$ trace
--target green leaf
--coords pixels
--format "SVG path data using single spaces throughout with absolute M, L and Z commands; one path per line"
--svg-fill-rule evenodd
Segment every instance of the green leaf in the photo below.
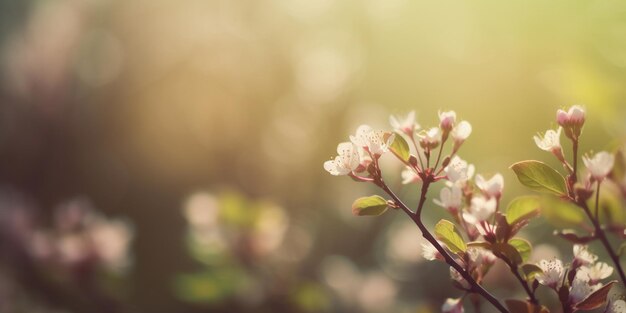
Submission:
M 573 203 L 554 197 L 548 196 L 540 199 L 541 212 L 543 217 L 556 228 L 570 228 L 581 225 L 586 218 L 584 211 Z
M 509 261 L 515 264 L 522 264 L 522 258 L 520 254 L 516 249 L 516 248 L 509 244 L 505 243 L 496 243 L 492 245 L 492 251 L 496 256 L 500 258 L 504 257 Z
M 506 218 L 507 222 L 511 225 L 518 221 L 527 217 L 532 217 L 539 209 L 539 201 L 538 197 L 534 196 L 521 196 L 523 197 L 518 197 L 512 200 L 509 204 L 506 211 Z
M 388 208 L 387 201 L 380 196 L 376 195 L 372 196 L 359 198 L 352 203 L 352 213 L 357 216 L 377 216 L 383 214 Z
M 471 247 L 482 248 L 487 250 L 491 250 L 491 244 L 488 242 L 482 242 L 475 241 L 467 243 L 467 247 Z
M 617 283 L 617 281 L 611 281 L 588 296 L 583 300 L 576 305 L 576 309 L 581 310 L 590 310 L 598 308 L 602 306 L 606 301 L 609 292 L 613 284 Z
M 454 224 L 448 220 L 442 219 L 435 226 L 435 234 L 438 239 L 445 243 L 449 250 L 454 253 L 466 252 L 466 245 L 462 238 L 458 233 L 455 228 Z
M 524 274 L 527 280 L 529 281 L 533 279 L 535 275 L 543 273 L 543 270 L 538 266 L 534 264 L 523 264 L 521 267 L 522 271 Z
M 176 276 L 175 285 L 175 289 L 177 296 L 186 302 L 208 304 L 220 302 L 235 295 L 237 291 L 250 284 L 249 278 L 246 273 L 239 268 L 231 266 L 223 266 L 218 270 L 208 270 L 191 274 L 184 274 Z
M 529 160 L 527 161 L 522 161 L 514 164 L 510 167 L 516 174 L 519 181 L 524 185 L 535 191 L 548 192 L 560 195 L 567 195 L 567 190 L 563 176 L 546 164 L 535 160 Z
M 527 240 L 520 238 L 512 238 L 508 243 L 517 250 L 517 251 L 521 257 L 522 261 L 522 262 L 526 262 L 530 256 L 532 250 L 532 246 L 531 245 Z
M 385 138 L 386 139 L 393 134 L 395 135 L 392 144 L 390 145 L 390 149 L 397 157 L 406 162 L 408 162 L 410 157 L 410 149 L 408 144 L 406 141 L 400 134 L 396 133 L 389 133 L 389 135 L 386 135 Z

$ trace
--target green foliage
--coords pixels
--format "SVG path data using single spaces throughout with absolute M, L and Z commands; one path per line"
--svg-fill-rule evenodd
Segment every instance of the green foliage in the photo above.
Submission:
M 510 244 L 506 243 L 496 243 L 492 245 L 492 252 L 497 256 L 501 258 L 504 257 L 512 263 L 518 265 L 523 262 L 522 257 L 515 247 Z
M 481 248 L 489 250 L 491 250 L 491 244 L 488 242 L 478 241 L 475 241 L 467 243 L 467 247 L 474 247 Z
M 196 260 L 201 263 L 208 266 L 214 266 L 222 264 L 226 264 L 233 261 L 230 255 L 226 253 L 223 250 L 216 247 L 207 247 L 206 243 L 202 241 L 191 233 L 186 237 L 186 243 L 189 254 Z
M 529 160 L 527 161 L 522 161 L 514 164 L 510 167 L 515 173 L 519 181 L 524 185 L 535 191 L 552 193 L 558 195 L 566 195 L 567 193 L 566 185 L 563 176 L 549 166 L 542 162 L 534 160 Z
M 359 198 L 353 202 L 352 207 L 352 213 L 357 216 L 377 216 L 383 214 L 388 208 L 387 201 L 379 195 L 373 195 L 375 196 L 363 197 Z
M 398 133 L 392 133 L 395 134 L 394 139 L 390 147 L 390 149 L 397 157 L 406 162 L 408 162 L 410 157 L 410 149 L 408 144 L 404 138 Z M 389 138 L 386 135 L 385 138 Z
M 534 196 L 522 196 L 514 199 L 510 202 L 507 208 L 506 213 L 506 222 L 512 225 L 518 221 L 526 219 L 535 215 L 539 210 L 539 201 L 538 197 Z
M 250 227 L 254 224 L 257 217 L 257 210 L 250 210 L 250 204 L 246 199 L 237 193 L 231 192 L 225 192 L 220 196 L 219 200 L 220 212 L 219 216 L 222 221 L 230 225 L 244 227 Z
M 442 219 L 435 226 L 435 236 L 440 240 L 445 243 L 449 250 L 454 253 L 458 253 L 465 252 L 467 248 L 466 244 L 462 238 L 458 233 L 455 228 L 454 224 L 448 220 Z
M 175 290 L 179 297 L 185 301 L 197 303 L 212 303 L 220 301 L 235 294 L 239 290 L 244 287 L 248 280 L 245 274 L 235 267 L 223 267 L 218 271 L 208 271 L 199 273 L 179 275 L 175 283 Z
M 297 287 L 293 292 L 291 296 L 293 301 L 299 309 L 300 308 L 303 312 L 323 312 L 327 311 L 330 305 L 330 302 L 327 294 L 325 293 L 323 288 L 317 284 L 313 283 L 304 283 Z
M 583 210 L 571 202 L 560 199 L 556 197 L 547 196 L 540 199 L 541 212 L 543 217 L 556 228 L 570 228 L 581 225 L 586 218 Z
M 535 275 L 543 273 L 543 270 L 538 266 L 534 264 L 523 264 L 521 267 L 523 273 L 528 281 L 533 280 Z
M 526 262 L 529 258 L 532 250 L 532 246 L 531 245 L 527 240 L 520 238 L 511 238 L 508 243 L 517 250 L 521 258 L 522 262 Z

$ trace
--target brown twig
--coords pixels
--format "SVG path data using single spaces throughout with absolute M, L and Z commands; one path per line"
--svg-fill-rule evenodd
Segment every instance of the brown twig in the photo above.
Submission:
M 421 217 L 422 209 L 426 200 L 426 195 L 429 185 L 433 182 L 434 178 L 431 173 L 430 175 L 424 175 L 419 204 L 416 213 L 412 212 L 384 182 L 380 176 L 375 182 L 375 183 L 387 193 L 404 213 L 408 215 L 420 230 L 424 238 L 431 243 L 444 258 L 447 264 L 456 270 L 471 286 L 471 291 L 479 294 L 489 302 L 499 311 L 505 313 L 509 312 L 494 296 L 477 283 L 475 279 L 443 248 L 422 222 Z

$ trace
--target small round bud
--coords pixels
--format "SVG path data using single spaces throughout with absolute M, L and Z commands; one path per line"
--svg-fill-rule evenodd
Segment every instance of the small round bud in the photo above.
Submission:
M 453 111 L 446 111 L 444 112 L 440 112 L 438 113 L 440 121 L 440 128 L 446 133 L 450 132 L 453 129 L 456 122 L 456 113 Z
M 556 118 L 558 124 L 563 127 L 565 131 L 565 135 L 569 138 L 575 140 L 580 136 L 585 120 L 585 112 L 583 108 L 579 105 L 571 106 L 567 112 L 560 109 L 557 111 Z

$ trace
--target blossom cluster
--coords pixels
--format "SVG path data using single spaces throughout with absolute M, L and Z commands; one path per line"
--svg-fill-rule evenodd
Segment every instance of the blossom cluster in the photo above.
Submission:
M 440 122 L 438 127 L 433 127 L 426 129 L 422 129 L 415 119 L 415 112 L 413 111 L 404 117 L 390 116 L 390 123 L 395 132 L 374 129 L 368 125 L 362 125 L 358 127 L 354 135 L 350 135 L 350 141 L 339 143 L 337 147 L 338 156 L 324 163 L 324 169 L 333 175 L 346 175 L 355 176 L 359 173 L 365 172 L 373 161 L 377 161 L 381 156 L 389 151 L 392 144 L 397 136 L 405 136 L 413 145 L 413 156 L 417 155 L 420 165 L 415 158 L 402 175 L 405 183 L 416 182 L 420 180 L 419 174 L 425 171 L 424 159 L 429 159 L 433 150 L 442 145 L 451 137 L 454 142 L 453 150 L 451 155 L 455 154 L 471 133 L 472 129 L 470 124 L 466 121 L 457 122 L 456 113 L 452 111 L 440 112 L 439 117 Z
M 603 286 L 601 281 L 611 276 L 614 269 L 606 263 L 602 262 L 596 262 L 599 258 L 590 252 L 586 245 L 573 245 L 573 251 L 574 257 L 570 265 L 566 267 L 561 260 L 557 259 L 545 260 L 541 260 L 536 264 L 541 268 L 542 272 L 535 277 L 539 283 L 552 289 L 558 293 L 567 294 L 568 304 L 570 307 L 574 307 L 595 291 L 599 289 Z
M 31 239 L 27 245 L 29 253 L 36 259 L 42 262 L 53 263 L 70 268 L 101 267 L 109 271 L 118 272 L 125 270 L 130 264 L 130 244 L 133 237 L 133 232 L 128 222 L 118 219 L 108 219 L 99 213 L 83 200 L 75 200 L 62 205 L 56 210 L 54 228 L 38 228 L 33 231 Z
M 556 116 L 558 127 L 537 135 L 533 139 L 538 148 L 554 155 L 566 171 L 566 176 L 542 162 L 534 160 L 522 161 L 511 166 L 520 183 L 541 194 L 515 198 L 506 207 L 501 204 L 504 182 L 500 172 L 488 177 L 477 173 L 474 166 L 456 154 L 473 129 L 468 121 L 457 122 L 457 114 L 453 111 L 439 112 L 439 126 L 422 129 L 415 119 L 415 111 L 403 117 L 391 116 L 389 121 L 394 131 L 376 130 L 366 125 L 359 126 L 349 142 L 343 142 L 338 145 L 336 158 L 324 163 L 324 168 L 332 175 L 347 175 L 359 182 L 372 182 L 392 198 L 387 200 L 379 196 L 360 198 L 353 203 L 353 212 L 357 215 L 381 215 L 387 208 L 400 209 L 412 219 L 427 240 L 422 246 L 424 259 L 445 262 L 450 266 L 450 275 L 454 286 L 465 292 L 461 298 L 449 298 L 442 306 L 442 312 L 464 312 L 463 301 L 468 294 L 478 294 L 501 312 L 516 311 L 520 305 L 528 308 L 529 312 L 549 312 L 535 294 L 540 285 L 556 291 L 566 312 L 595 309 L 605 304 L 605 312 L 626 313 L 626 303 L 621 299 L 607 299 L 608 291 L 616 281 L 602 282 L 617 272 L 624 284 L 626 277 L 616 254 L 605 232 L 613 232 L 622 238 L 626 236 L 625 226 L 610 218 L 621 214 L 609 202 L 607 214 L 600 211 L 600 185 L 608 179 L 620 188 L 626 199 L 626 169 L 626 158 L 607 151 L 583 155 L 582 159 L 587 175 L 578 175 L 578 148 L 586 117 L 585 109 L 577 104 L 566 110 L 558 110 Z M 555 234 L 574 243 L 574 258 L 566 265 L 559 259 L 542 260 L 537 263 L 527 262 L 533 249 L 529 241 L 517 236 L 530 220 L 540 214 L 557 228 Z M 414 212 L 394 193 L 384 181 L 378 161 L 380 157 L 389 152 L 405 165 L 401 173 L 402 183 L 422 185 L 418 208 Z M 523 300 L 507 300 L 508 310 L 480 284 L 498 260 L 505 264 L 528 296 Z M 442 218 L 434 227 L 434 234 L 423 224 L 422 214 L 429 186 L 441 180 L 445 183 L 432 203 L 442 208 L 452 217 L 452 222 Z M 598 262 L 598 257 L 587 249 L 586 242 L 600 240 L 614 263 Z M 572 145 L 572 158 L 567 157 L 561 142 L 563 132 Z M 453 146 L 444 154 L 444 146 L 449 138 Z M 580 231 L 562 229 L 565 224 L 578 227 Z M 595 192 L 595 209 L 589 205 Z M 619 169 L 615 171 L 615 165 L 619 162 Z
M 541 149 L 550 152 L 555 155 L 560 162 L 571 171 L 571 165 L 565 159 L 560 140 L 560 136 L 563 130 L 565 130 L 566 137 L 577 143 L 581 134 L 585 119 L 585 111 L 581 106 L 575 105 L 570 108 L 567 112 L 563 110 L 558 110 L 557 115 L 557 122 L 559 126 L 556 130 L 550 129 L 546 131 L 543 135 L 534 136 L 534 140 L 537 146 Z M 604 151 L 600 151 L 594 155 L 583 156 L 583 161 L 588 170 L 590 179 L 600 181 L 604 179 L 610 172 L 614 163 L 614 156 L 608 152 Z

